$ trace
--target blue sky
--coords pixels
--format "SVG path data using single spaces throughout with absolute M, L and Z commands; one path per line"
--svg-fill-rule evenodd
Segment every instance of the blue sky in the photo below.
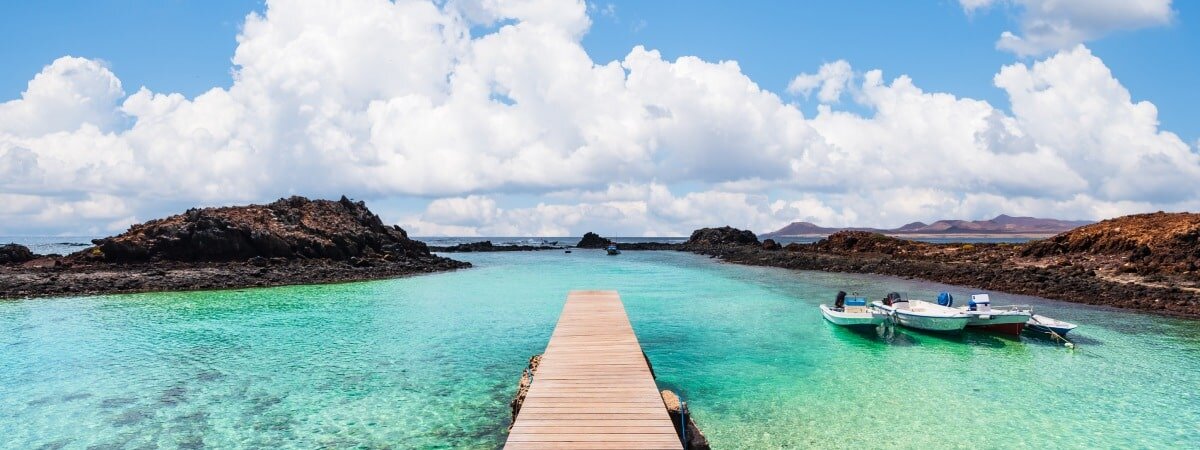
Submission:
M 622 59 L 636 44 L 660 50 L 667 59 L 691 54 L 709 60 L 734 60 L 766 89 L 781 93 L 796 73 L 809 72 L 822 63 L 845 58 L 857 67 L 882 69 L 888 77 L 908 73 L 925 89 L 987 100 L 997 106 L 1007 108 L 1007 99 L 991 82 L 998 68 L 1019 58 L 995 48 L 996 36 L 1014 26 L 1016 12 L 1000 8 L 968 16 L 955 1 L 735 2 L 700 0 L 683 7 L 672 1 L 618 1 L 593 3 L 600 11 L 612 4 L 614 14 L 594 14 L 592 27 L 582 43 L 597 63 Z M 17 45 L 0 46 L 0 58 L 7 68 L 0 75 L 0 99 L 17 98 L 31 76 L 56 58 L 66 54 L 106 60 L 131 92 L 139 86 L 195 96 L 215 86 L 228 87 L 236 36 L 247 13 L 264 10 L 263 0 L 163 1 L 87 1 L 49 0 L 34 2 L 3 2 L 0 6 L 0 39 Z M 1183 88 L 1200 78 L 1199 4 L 1175 3 L 1176 19 L 1168 26 L 1117 33 L 1088 44 L 1138 99 L 1151 100 L 1159 109 L 1163 126 L 1193 141 L 1200 138 L 1200 89 Z
M 1199 209 L 1200 201 L 1189 195 L 1200 181 L 1200 91 L 1190 86 L 1200 75 L 1200 8 L 1193 2 L 1138 0 L 1098 4 L 1083 0 L 987 0 L 800 2 L 581 2 L 577 0 L 435 1 L 344 0 L 339 2 L 247 1 L 49 1 L 0 3 L 0 101 L 0 233 L 107 233 L 193 205 L 239 204 L 293 195 L 364 198 L 387 219 L 422 234 L 578 234 L 590 229 L 625 235 L 686 233 L 696 226 L 730 224 L 762 231 L 799 219 L 830 225 L 894 226 L 916 220 L 988 218 L 999 213 L 1093 219 L 1140 211 Z

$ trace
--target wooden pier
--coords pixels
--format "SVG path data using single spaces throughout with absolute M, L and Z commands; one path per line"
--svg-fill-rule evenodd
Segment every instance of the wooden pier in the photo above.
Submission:
M 506 449 L 561 449 L 578 448 L 601 449 L 678 449 L 682 447 L 618 294 L 614 291 L 571 291 L 506 443 Z

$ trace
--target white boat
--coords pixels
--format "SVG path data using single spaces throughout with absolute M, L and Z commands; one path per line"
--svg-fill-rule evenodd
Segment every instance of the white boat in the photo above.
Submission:
M 1060 336 L 1064 336 L 1069 332 L 1078 326 L 1068 322 L 1062 321 L 1039 315 L 1033 314 L 1027 324 L 1027 326 L 1030 330 L 1045 333 L 1052 331 Z
M 1032 317 L 1031 309 L 1027 306 L 1019 305 L 996 307 L 991 306 L 989 294 L 973 294 L 967 306 L 957 308 L 969 316 L 967 326 L 1000 333 L 1018 336 Z
M 867 305 L 866 299 L 861 297 L 847 297 L 844 303 L 844 307 L 839 309 L 821 303 L 819 307 L 825 319 L 834 324 L 846 327 L 875 327 L 887 320 L 887 314 L 881 310 Z
M 879 301 L 871 303 L 894 317 L 897 322 L 906 327 L 929 331 L 950 332 L 960 331 L 968 324 L 970 317 L 958 309 L 925 301 L 900 299 L 887 305 Z

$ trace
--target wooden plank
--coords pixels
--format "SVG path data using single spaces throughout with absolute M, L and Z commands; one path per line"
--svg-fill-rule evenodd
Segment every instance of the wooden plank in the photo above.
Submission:
M 576 448 L 621 448 L 680 449 L 680 443 L 619 297 L 614 291 L 573 291 L 569 295 L 506 444 L 507 449 Z
M 654 450 L 677 449 L 681 448 L 681 444 L 677 443 L 643 443 L 621 442 L 511 442 L 505 445 L 505 449 L 518 450 L 542 450 L 546 449 L 561 450 L 587 449 L 592 450 L 623 449 Z

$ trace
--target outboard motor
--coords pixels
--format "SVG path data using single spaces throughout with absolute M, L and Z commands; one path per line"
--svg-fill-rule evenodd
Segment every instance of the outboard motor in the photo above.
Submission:
M 973 294 L 968 304 L 968 309 L 971 311 L 991 312 L 989 294 Z
M 953 297 L 950 293 L 946 292 L 940 292 L 937 298 L 937 304 L 943 306 L 949 307 L 953 305 Z
M 891 292 L 886 296 L 884 300 L 884 304 L 890 306 L 897 303 L 904 301 L 901 296 L 898 292 Z

